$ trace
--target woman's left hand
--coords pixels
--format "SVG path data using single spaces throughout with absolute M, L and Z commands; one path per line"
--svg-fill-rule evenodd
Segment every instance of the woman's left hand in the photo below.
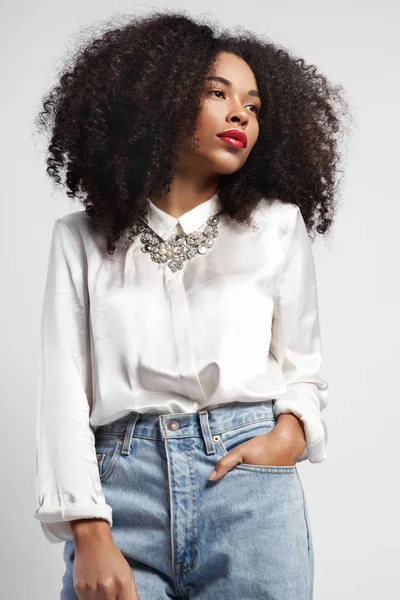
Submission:
M 215 468 L 216 475 L 211 479 L 215 481 L 222 478 L 230 471 L 239 464 L 243 463 L 264 466 L 288 466 L 296 464 L 306 445 L 302 427 L 299 420 L 291 414 L 283 414 L 278 417 L 277 424 L 269 433 L 257 436 L 239 445 L 228 453 L 216 463 Z

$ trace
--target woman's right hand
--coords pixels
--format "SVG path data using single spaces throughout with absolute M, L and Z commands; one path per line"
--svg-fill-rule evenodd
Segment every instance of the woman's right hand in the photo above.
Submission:
M 74 530 L 75 555 L 73 569 L 74 589 L 80 600 L 139 600 L 136 587 L 134 575 L 130 566 L 120 550 L 115 544 L 108 523 L 104 523 L 98 528 L 95 523 L 91 524 L 86 523 L 87 527 L 83 527 L 79 532 Z

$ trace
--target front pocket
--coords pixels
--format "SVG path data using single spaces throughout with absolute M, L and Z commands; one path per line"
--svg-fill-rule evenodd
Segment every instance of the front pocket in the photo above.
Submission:
M 102 453 L 97 453 L 97 456 L 98 466 L 100 477 L 104 472 L 104 459 L 106 456 L 106 454 Z
M 96 435 L 96 443 L 95 441 L 97 459 L 100 478 L 102 483 L 109 478 L 114 471 L 121 454 L 121 449 L 124 439 L 124 435 L 120 436 L 114 434 L 101 433 Z
M 236 428 L 225 431 L 213 436 L 214 444 L 218 454 L 222 457 L 226 456 L 229 452 L 241 444 L 258 436 L 268 434 L 276 425 L 276 420 L 269 419 L 253 423 L 242 425 Z M 292 473 L 296 471 L 296 464 L 292 465 L 262 465 L 247 463 L 240 463 L 233 468 L 235 469 L 269 472 L 274 473 Z

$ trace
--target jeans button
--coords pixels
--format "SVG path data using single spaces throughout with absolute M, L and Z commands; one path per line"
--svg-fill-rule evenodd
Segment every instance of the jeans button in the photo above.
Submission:
M 168 429 L 172 430 L 173 431 L 177 431 L 175 430 L 179 429 L 179 423 L 175 420 L 170 420 L 167 425 Z

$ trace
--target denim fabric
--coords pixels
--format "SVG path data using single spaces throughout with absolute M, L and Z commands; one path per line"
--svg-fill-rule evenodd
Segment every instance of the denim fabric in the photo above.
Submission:
M 216 482 L 209 481 L 208 477 L 217 461 L 238 445 L 256 436 L 266 434 L 276 426 L 272 400 L 253 403 L 239 402 L 195 413 L 153 414 L 138 415 L 135 411 L 112 423 L 100 427 L 96 432 L 96 449 L 101 480 L 106 498 L 113 510 L 113 525 L 111 529 L 114 540 L 133 570 L 140 600 L 164 600 L 170 598 L 209 600 L 220 598 L 232 600 L 313 600 L 314 559 L 311 532 L 304 491 L 296 465 L 280 466 L 260 466 L 241 463 Z M 78 600 L 73 584 L 74 541 L 66 541 L 64 547 L 65 569 L 60 600 Z

